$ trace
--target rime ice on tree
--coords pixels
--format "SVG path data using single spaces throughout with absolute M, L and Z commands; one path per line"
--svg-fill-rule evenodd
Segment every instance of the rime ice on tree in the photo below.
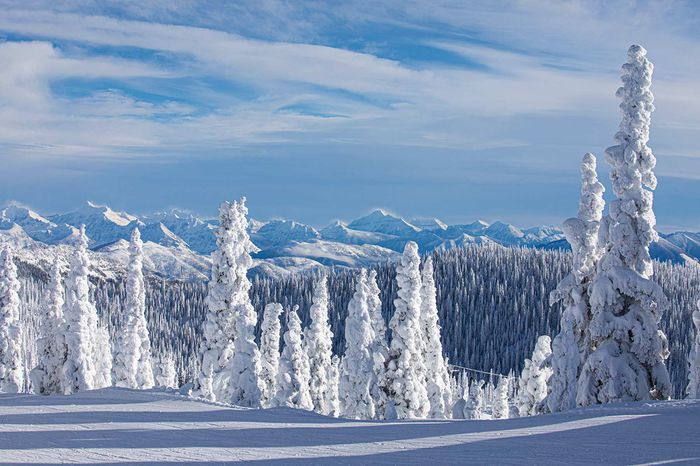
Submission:
M 357 279 L 355 292 L 348 306 L 348 314 L 345 327 L 345 336 L 346 344 L 345 353 L 341 361 L 340 372 L 339 393 L 343 416 L 355 419 L 373 419 L 376 414 L 371 385 L 373 380 L 373 358 L 371 352 L 371 345 L 376 338 L 371 323 L 371 318 L 369 312 L 369 290 L 366 271 L 362 269 Z
M 549 336 L 544 335 L 539 337 L 532 355 L 531 359 L 526 359 L 524 367 L 521 374 L 516 401 L 520 417 L 540 414 L 543 409 L 542 404 L 547 394 L 547 384 L 552 372 L 551 368 L 547 366 L 547 361 L 551 355 L 551 340 Z
M 396 270 L 396 277 L 398 288 L 398 297 L 394 300 L 395 311 L 390 322 L 392 333 L 392 339 L 382 386 L 388 398 L 386 412 L 386 418 L 425 418 L 429 412 L 430 407 L 425 384 L 425 370 L 421 348 L 422 333 L 420 325 L 421 291 L 420 259 L 417 244 L 413 242 L 408 242 Z
M 565 307 L 560 319 L 560 333 L 553 339 L 552 350 L 552 367 L 553 373 L 549 383 L 549 393 L 547 397 L 547 408 L 552 412 L 575 408 L 576 402 L 577 384 L 582 365 L 589 353 L 588 325 L 590 320 L 589 286 L 594 276 L 601 249 L 598 243 L 598 233 L 604 207 L 603 193 L 605 188 L 598 180 L 596 170 L 596 157 L 588 153 L 584 156 L 581 166 L 582 185 L 580 202 L 577 217 L 567 219 L 562 227 L 572 250 L 573 271 L 562 280 L 550 296 L 550 306 L 561 300 Z
M 653 172 L 656 160 L 647 144 L 653 107 L 653 96 L 650 89 L 653 66 L 646 57 L 646 52 L 641 46 L 633 45 L 628 51 L 628 61 L 622 66 L 624 86 L 618 89 L 617 96 L 621 98 L 622 121 L 615 137 L 618 144 L 606 149 L 606 157 L 612 168 L 610 174 L 616 199 L 610 203 L 609 214 L 601 224 L 600 238 L 605 247 L 590 293 L 591 313 L 590 334 L 592 353 L 588 355 L 579 378 L 577 401 L 579 405 L 624 401 L 669 398 L 671 387 L 665 361 L 668 356 L 668 346 L 665 335 L 659 328 L 659 320 L 669 304 L 662 290 L 651 278 L 653 271 L 649 251 L 649 244 L 658 238 L 652 205 L 656 179 Z
M 208 399 L 228 402 L 244 406 L 257 406 L 260 402 L 259 376 L 260 372 L 260 356 L 253 334 L 257 319 L 248 294 L 251 284 L 246 275 L 252 264 L 251 253 L 257 250 L 250 240 L 247 231 L 247 210 L 244 197 L 240 202 L 224 202 L 220 208 L 220 222 L 217 234 L 217 249 L 212 256 L 212 274 L 207 299 L 208 311 L 204 325 L 204 341 L 200 351 L 202 366 L 197 382 L 198 394 Z
M 286 324 L 287 329 L 283 337 L 285 345 L 280 358 L 277 379 L 278 390 L 277 395 L 277 403 L 281 406 L 310 410 L 314 409 L 309 390 L 310 373 L 308 359 L 303 347 L 301 324 L 297 311 L 297 305 L 286 313 Z
M 270 407 L 274 405 L 276 401 L 277 385 L 277 376 L 279 367 L 280 351 L 280 334 L 281 328 L 280 319 L 283 309 L 282 305 L 277 303 L 270 303 L 265 306 L 263 316 L 263 320 L 261 326 L 261 340 L 260 344 L 261 360 L 261 371 L 260 375 L 261 385 L 261 405 L 264 407 Z
M 692 312 L 692 318 L 695 330 L 695 332 L 691 348 L 688 357 L 689 368 L 688 375 L 688 384 L 686 388 L 686 394 L 688 398 L 700 398 L 700 301 L 697 302 L 698 308 Z
M 329 297 L 328 293 L 327 280 L 324 276 L 316 281 L 314 285 L 313 303 L 310 308 L 311 323 L 304 333 L 304 343 L 309 361 L 311 378 L 310 383 L 310 393 L 316 412 L 326 415 L 338 412 L 338 399 L 335 393 L 331 390 L 332 360 L 332 343 L 333 335 L 328 320 Z
M 20 285 L 18 279 L 16 267 L 11 249 L 6 246 L 0 252 L 0 393 L 18 393 L 24 390 L 24 368 L 21 351 L 21 332 L 19 318 L 20 301 L 19 294 Z

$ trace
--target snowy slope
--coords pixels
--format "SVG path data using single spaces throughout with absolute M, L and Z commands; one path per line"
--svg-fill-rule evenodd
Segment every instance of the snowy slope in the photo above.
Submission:
M 63 463 L 86 464 L 229 464 L 234 462 L 262 460 L 284 464 L 565 464 L 698 464 L 700 460 L 700 400 L 612 405 L 552 415 L 497 421 L 444 421 L 364 422 L 333 419 L 307 412 L 287 409 L 249 410 L 202 403 L 171 393 L 152 391 L 139 392 L 122 389 L 103 389 L 70 396 L 0 395 L 0 461 L 4 464 L 52 464 Z

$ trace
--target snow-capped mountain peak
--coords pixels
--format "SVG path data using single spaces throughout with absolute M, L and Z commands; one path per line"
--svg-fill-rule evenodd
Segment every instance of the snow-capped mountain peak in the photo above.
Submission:
M 355 220 L 348 225 L 349 228 L 356 230 L 366 231 L 380 233 L 397 236 L 409 236 L 421 231 L 419 228 L 407 222 L 402 218 L 394 216 L 380 209 L 376 209 L 365 217 Z
M 447 225 L 439 219 L 432 217 L 434 218 L 415 218 L 410 221 L 410 224 L 414 225 L 422 230 L 426 230 L 430 231 L 435 230 L 447 230 Z

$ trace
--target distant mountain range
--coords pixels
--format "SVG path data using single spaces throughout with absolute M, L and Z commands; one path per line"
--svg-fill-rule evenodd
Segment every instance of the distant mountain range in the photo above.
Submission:
M 381 210 L 376 210 L 349 223 L 335 222 L 321 230 L 292 220 L 250 221 L 250 236 L 260 250 L 256 255 L 255 274 L 276 275 L 328 266 L 360 267 L 395 259 L 408 241 L 415 241 L 422 252 L 455 247 L 475 243 L 555 249 L 569 249 L 568 244 L 561 230 L 555 227 L 539 227 L 524 229 L 502 222 L 490 224 L 480 220 L 467 224 L 448 225 L 436 218 L 413 219 L 409 221 Z M 139 227 L 145 244 L 146 266 L 152 273 L 168 278 L 188 280 L 208 278 L 210 263 L 209 256 L 216 247 L 217 220 L 198 217 L 190 213 L 173 210 L 142 216 L 115 211 L 106 206 L 89 202 L 76 211 L 48 216 L 43 216 L 23 206 L 14 204 L 0 210 L 0 242 L 12 243 L 27 262 L 39 264 L 53 260 L 52 251 L 68 257 L 80 224 L 85 224 L 96 266 L 96 273 L 107 275 L 123 270 L 128 259 L 127 242 L 133 228 Z M 700 260 L 700 233 L 677 232 L 661 235 L 660 240 L 651 247 L 652 256 L 657 259 L 684 262 Z

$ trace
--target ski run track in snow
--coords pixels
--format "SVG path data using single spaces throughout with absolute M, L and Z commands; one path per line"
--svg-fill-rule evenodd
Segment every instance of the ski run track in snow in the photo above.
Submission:
M 68 396 L 0 395 L 0 464 L 129 464 L 133 465 L 228 464 L 238 462 L 268 462 L 280 464 L 604 464 L 700 464 L 700 400 L 618 404 L 526 418 L 488 421 L 354 421 L 328 418 L 309 412 L 282 408 L 255 410 L 205 403 L 187 398 L 174 392 L 132 390 L 109 388 Z

